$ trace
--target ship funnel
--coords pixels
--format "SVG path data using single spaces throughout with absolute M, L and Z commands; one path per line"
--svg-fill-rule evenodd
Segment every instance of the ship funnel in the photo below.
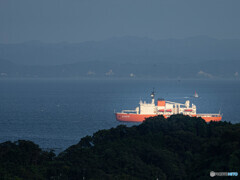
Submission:
M 157 104 L 157 106 L 165 106 L 166 105 L 166 101 L 163 99 L 158 99 Z

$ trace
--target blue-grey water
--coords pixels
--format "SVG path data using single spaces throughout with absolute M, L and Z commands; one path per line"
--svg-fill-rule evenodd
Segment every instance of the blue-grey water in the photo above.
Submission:
M 165 98 L 166 100 L 175 101 L 183 103 L 188 99 L 196 104 L 198 113 L 218 113 L 220 109 L 223 114 L 223 120 L 238 124 L 240 121 L 240 81 L 228 80 L 136 80 L 116 80 L 112 79 L 104 80 L 46 80 L 41 79 L 17 80 L 2 79 L 0 82 L 0 143 L 9 140 L 14 141 L 20 139 L 31 140 L 38 144 L 43 148 L 56 148 L 58 152 L 63 150 L 71 145 L 78 143 L 81 138 L 87 135 L 91 135 L 98 130 L 111 128 L 123 123 L 115 121 L 114 110 L 119 111 L 123 109 L 134 109 L 138 104 L 140 99 L 145 100 L 150 102 L 150 94 L 153 88 L 155 88 L 156 94 L 156 98 Z M 196 99 L 192 97 L 196 89 L 200 97 Z M 128 123 L 129 126 L 134 123 Z

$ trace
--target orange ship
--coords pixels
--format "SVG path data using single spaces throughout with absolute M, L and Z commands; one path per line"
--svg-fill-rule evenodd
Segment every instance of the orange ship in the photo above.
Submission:
M 196 107 L 193 103 L 190 107 L 190 102 L 188 99 L 184 104 L 163 100 L 165 99 L 158 99 L 157 101 L 157 105 L 155 105 L 155 101 L 154 96 L 155 98 L 155 94 L 153 91 L 151 95 L 152 101 L 153 102 L 149 103 L 148 103 L 140 101 L 139 106 L 134 110 L 122 110 L 122 112 L 116 113 L 115 113 L 117 121 L 132 122 L 141 122 L 145 120 L 146 118 L 155 116 L 162 115 L 166 118 L 170 117 L 171 115 L 180 114 L 187 115 L 193 117 L 200 117 L 206 121 L 206 122 L 215 121 L 221 121 L 222 117 L 221 113 L 215 114 L 197 114 L 196 109 Z

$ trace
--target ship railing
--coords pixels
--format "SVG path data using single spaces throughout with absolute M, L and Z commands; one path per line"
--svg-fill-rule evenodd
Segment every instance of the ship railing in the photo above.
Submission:
M 184 105 L 185 107 L 185 104 L 173 102 L 171 101 L 164 101 L 171 104 L 180 105 Z
M 219 114 L 197 114 L 197 117 L 218 117 L 222 115 Z
M 135 110 L 122 110 L 122 113 L 137 113 L 137 111 Z

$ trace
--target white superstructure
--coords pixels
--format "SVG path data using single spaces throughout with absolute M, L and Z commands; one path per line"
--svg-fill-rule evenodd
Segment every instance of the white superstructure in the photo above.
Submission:
M 196 115 L 196 106 L 193 104 L 190 105 L 190 101 L 188 99 L 185 103 L 185 104 L 168 101 L 166 101 L 163 99 L 158 99 L 157 101 L 157 105 L 155 105 L 154 92 L 152 92 L 151 96 L 152 100 L 151 103 L 147 103 L 145 100 L 144 102 L 140 100 L 139 105 L 135 110 L 123 110 L 122 113 L 131 113 L 142 114 L 146 114 L 151 115 L 149 114 L 158 115 L 170 115 L 177 114 L 192 115 Z

